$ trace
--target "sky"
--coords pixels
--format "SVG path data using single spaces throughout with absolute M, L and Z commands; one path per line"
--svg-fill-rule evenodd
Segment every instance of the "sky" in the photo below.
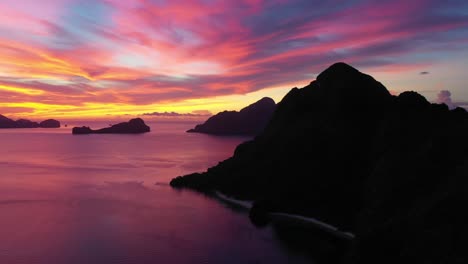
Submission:
M 432 101 L 446 101 L 455 106 L 468 106 L 468 0 L 416 0 L 408 1 L 332 0 L 328 1 L 302 0 L 186 0 L 1 0 L 0 5 L 0 114 L 17 118 L 95 119 L 154 113 L 188 116 L 218 112 L 224 110 L 237 110 L 267 95 L 278 102 L 293 87 L 303 87 L 334 62 L 343 61 L 380 80 L 394 95 L 406 90 L 418 91 Z

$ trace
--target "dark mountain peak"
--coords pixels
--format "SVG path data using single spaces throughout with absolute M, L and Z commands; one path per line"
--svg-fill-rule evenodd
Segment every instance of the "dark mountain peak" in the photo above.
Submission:
M 268 97 L 263 97 L 263 98 L 242 109 L 245 109 L 253 106 L 260 105 L 275 105 L 275 101 L 272 98 Z
M 336 63 L 318 75 L 317 79 L 302 89 L 294 88 L 288 93 L 278 105 L 278 108 L 270 123 L 271 131 L 275 131 L 286 124 L 295 124 L 300 120 L 305 121 L 304 116 L 310 115 L 309 120 L 314 120 L 322 122 L 328 122 L 331 120 L 338 120 L 346 122 L 333 122 L 336 124 L 340 124 L 346 127 L 357 122 L 364 122 L 366 127 L 372 128 L 385 112 L 390 105 L 393 97 L 383 85 L 372 77 L 362 73 L 350 66 L 344 63 Z M 343 128 L 334 127 L 338 131 Z
M 386 108 L 392 100 L 392 96 L 385 87 L 379 82 L 375 80 L 372 76 L 362 73 L 356 69 L 344 63 L 340 62 L 334 64 L 318 75 L 316 82 L 309 86 L 317 86 L 320 91 L 321 95 L 314 95 L 322 100 L 326 99 L 328 105 L 344 111 L 356 112 L 371 111 L 380 111 Z
M 399 105 L 400 106 L 408 108 L 413 107 L 418 107 L 416 108 L 429 106 L 430 104 L 426 99 L 425 97 L 414 91 L 406 91 L 400 94 L 399 94 L 396 100 Z
M 263 98 L 252 104 L 240 110 L 241 113 L 248 111 L 256 111 L 264 109 L 268 111 L 270 109 L 274 109 L 276 105 L 275 101 L 272 99 L 268 97 L 263 97 Z
M 10 119 L 0 114 L 0 120 L 10 120 Z
M 357 93 L 361 94 L 366 93 L 372 93 L 369 95 L 374 97 L 375 93 L 379 93 L 385 96 L 389 96 L 390 94 L 382 84 L 369 75 L 362 73 L 348 64 L 341 62 L 339 62 L 332 65 L 324 71 L 318 75 L 317 80 L 321 86 L 326 84 L 329 88 L 342 89 L 350 88 L 352 91 L 352 93 Z M 376 84 L 372 90 L 366 88 L 371 84 Z
M 325 80 L 329 79 L 342 78 L 345 76 L 349 76 L 363 74 L 358 71 L 358 70 L 351 66 L 343 62 L 337 62 L 332 65 L 318 75 L 317 80 Z
M 269 104 L 275 104 L 275 102 L 272 98 L 268 97 L 263 97 L 263 98 L 257 101 L 256 103 Z
M 129 124 L 132 125 L 142 126 L 146 124 L 144 123 L 143 119 L 139 118 L 135 118 L 130 120 L 129 119 Z

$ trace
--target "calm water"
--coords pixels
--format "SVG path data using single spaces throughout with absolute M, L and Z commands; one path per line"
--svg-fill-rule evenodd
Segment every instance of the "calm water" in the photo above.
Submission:
M 0 263 L 52 264 L 57 263 L 78 264 L 133 263 L 308 263 L 307 259 L 299 254 L 289 252 L 270 229 L 257 229 L 251 225 L 245 213 L 235 211 L 215 201 L 193 192 L 173 190 L 167 185 L 171 178 L 178 175 L 203 170 L 230 156 L 237 145 L 247 138 L 226 138 L 184 133 L 186 129 L 193 127 L 194 123 L 150 123 L 153 132 L 142 135 L 88 135 L 72 136 L 70 128 L 52 129 L 0 129 Z

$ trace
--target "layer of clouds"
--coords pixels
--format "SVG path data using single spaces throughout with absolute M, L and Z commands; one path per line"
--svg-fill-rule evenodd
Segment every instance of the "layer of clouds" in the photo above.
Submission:
M 109 0 L 93 1 L 83 0 L 13 1 L 8 0 L 0 2 L 0 104 L 9 109 L 25 107 L 13 103 L 30 102 L 45 104 L 57 104 L 85 108 L 90 104 L 121 104 L 137 106 L 235 94 L 241 94 L 300 81 L 309 82 L 311 77 L 335 61 L 345 61 L 357 67 L 368 69 L 376 68 L 391 72 L 419 71 L 449 53 L 466 51 L 468 40 L 468 14 L 458 11 L 468 9 L 468 2 L 424 0 L 410 1 L 383 1 L 355 0 L 337 4 L 332 1 L 295 0 L 291 1 L 274 0 L 206 1 L 202 0 L 184 1 L 149 1 L 131 0 L 125 1 Z M 440 100 L 450 100 L 442 94 Z M 430 73 L 423 70 L 422 75 Z M 69 107 L 68 111 L 77 111 Z

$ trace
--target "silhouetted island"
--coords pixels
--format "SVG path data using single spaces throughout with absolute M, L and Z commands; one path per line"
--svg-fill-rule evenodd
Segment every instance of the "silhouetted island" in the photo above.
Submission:
M 60 122 L 56 120 L 52 119 L 48 119 L 46 120 L 45 120 L 41 122 L 40 122 L 39 126 L 43 128 L 59 128 L 60 126 Z
M 72 134 L 134 134 L 150 132 L 150 127 L 146 125 L 144 121 L 140 118 L 135 118 L 127 122 L 123 122 L 109 127 L 96 130 L 93 130 L 89 127 L 84 126 L 82 127 L 74 127 L 72 130 Z
M 320 74 L 317 79 L 302 89 L 294 88 L 280 102 L 274 115 L 264 131 L 252 141 L 239 145 L 233 156 L 202 173 L 196 173 L 173 179 L 171 185 L 177 188 L 189 188 L 208 193 L 218 191 L 236 198 L 256 201 L 250 212 L 251 219 L 258 223 L 266 221 L 268 213 L 277 212 L 306 215 L 353 233 L 356 237 L 344 255 L 342 263 L 468 263 L 468 251 L 464 248 L 468 242 L 467 214 L 463 212 L 468 200 L 468 114 L 464 108 L 449 110 L 445 104 L 431 104 L 417 92 L 405 92 L 393 97 L 382 84 L 344 63 L 336 63 Z
M 276 108 L 276 105 L 273 99 L 265 97 L 260 100 L 242 109 L 238 112 L 236 111 L 223 111 L 209 118 L 205 123 L 197 125 L 194 129 L 191 129 L 186 132 L 192 132 L 219 135 L 258 135 L 263 130 L 270 120 Z
M 39 123 L 35 122 L 25 119 L 13 120 L 2 115 L 0 115 L 0 128 L 60 128 L 60 122 L 56 120 L 52 119 L 50 119 L 43 121 Z
M 31 121 L 26 119 L 20 119 L 16 121 L 11 120 L 10 124 L 14 124 L 14 127 L 19 128 L 36 128 L 40 127 L 40 124 L 36 122 Z

